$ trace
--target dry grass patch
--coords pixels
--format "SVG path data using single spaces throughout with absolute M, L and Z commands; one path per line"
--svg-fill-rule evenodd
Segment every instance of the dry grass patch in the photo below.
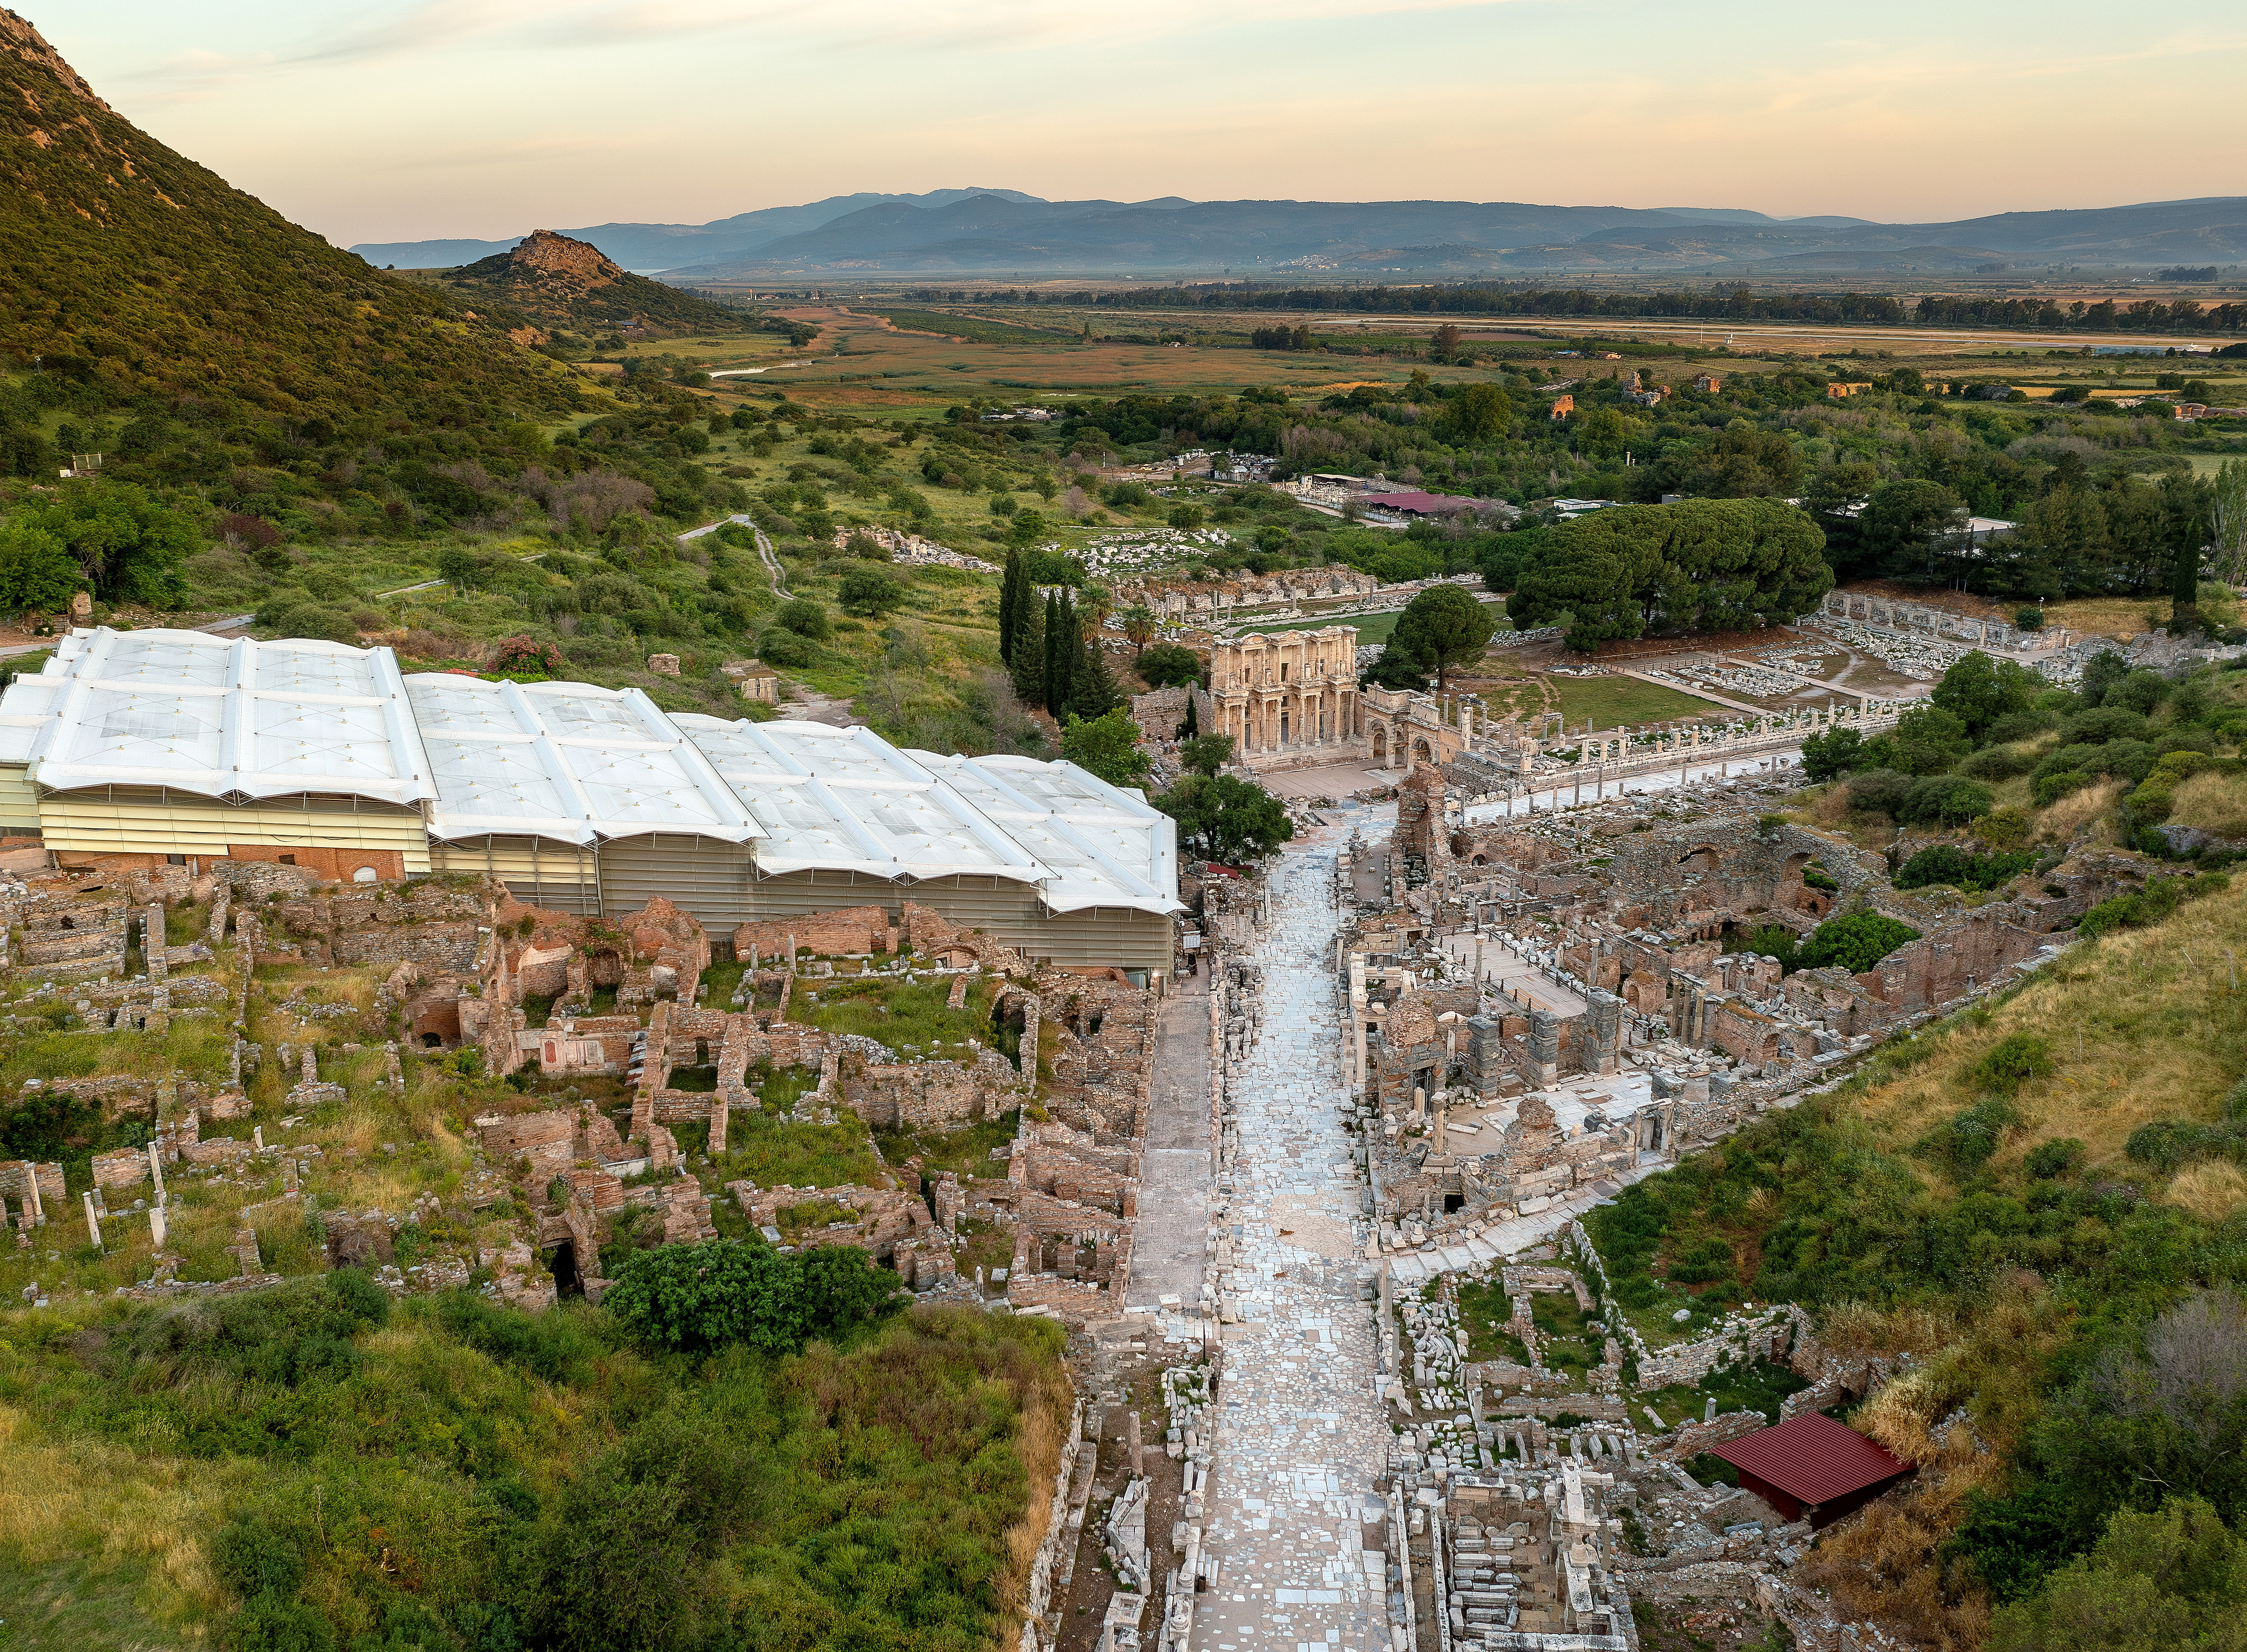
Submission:
M 2189 1165 L 2175 1176 L 2167 1192 L 2168 1198 L 2196 1217 L 2210 1223 L 2220 1223 L 2247 1201 L 2247 1175 L 2237 1165 L 2223 1161 L 2209 1161 Z
M 2122 790 L 2122 782 L 2109 779 L 2076 791 L 2053 803 L 2039 817 L 2035 833 L 2037 842 L 2051 843 L 2071 843 L 2087 832 L 2092 842 L 2105 843 L 2112 838 L 2111 823 Z
M 2229 775 L 2209 770 L 2191 776 L 2176 788 L 2168 819 L 2171 823 L 2195 827 L 2223 838 L 2247 837 L 2247 775 Z
M 2012 1100 L 2021 1116 L 1992 1164 L 2004 1170 L 2041 1141 L 2070 1137 L 2084 1140 L 2092 1166 L 2117 1164 L 2128 1135 L 2141 1125 L 2162 1118 L 2213 1119 L 2220 1096 L 2247 1067 L 2247 1005 L 2231 988 L 2225 952 L 2247 950 L 2247 888 L 2235 888 L 2188 905 L 2155 929 L 2112 934 L 2049 967 L 2018 993 L 1988 1013 L 1968 1015 L 1952 1028 L 1932 1059 L 1866 1093 L 1859 1104 L 1863 1116 L 1889 1139 L 1909 1143 L 1943 1122 L 1981 1094 L 1971 1075 L 1983 1057 L 2001 1041 L 2018 1033 L 2044 1039 L 2052 1064 L 2050 1077 L 2025 1083 Z
M 165 1621 L 195 1621 L 220 1608 L 223 1594 L 210 1573 L 196 1534 L 219 1526 L 229 1500 L 256 1471 L 240 1464 L 164 1457 L 140 1457 L 117 1445 L 83 1438 L 56 1442 L 26 1437 L 20 1412 L 0 1406 L 0 1543 L 16 1558 L 34 1567 L 89 1560 L 96 1573 L 128 1567 L 140 1574 L 144 1610 Z

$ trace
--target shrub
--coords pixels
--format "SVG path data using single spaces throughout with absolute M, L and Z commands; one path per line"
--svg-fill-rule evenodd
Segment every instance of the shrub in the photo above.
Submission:
M 824 607 L 815 600 L 796 597 L 782 604 L 775 612 L 775 618 L 777 625 L 804 638 L 816 641 L 824 641 L 832 635 L 831 623 Z
M 1912 776 L 1893 769 L 1878 768 L 1857 775 L 1849 783 L 1847 795 L 1850 809 L 1863 813 L 1897 816 L 1915 783 Z
M 2060 1138 L 2040 1143 L 2027 1153 L 2023 1161 L 2027 1173 L 2033 1179 L 2053 1179 L 2078 1169 L 2087 1154 L 2086 1143 L 2077 1138 Z
M 2025 711 L 2009 713 L 1998 719 L 1989 728 L 1986 737 L 1991 744 L 2006 744 L 2025 741 L 2053 727 L 2055 720 L 2050 713 L 2036 711 Z
M 2007 1036 L 1984 1055 L 1970 1075 L 1972 1082 L 1984 1088 L 2009 1092 L 2032 1079 L 2048 1076 L 2054 1068 L 2047 1041 L 2033 1034 L 2018 1033 Z
M 2147 729 L 2143 714 L 2118 703 L 2104 703 L 2068 718 L 2062 725 L 2063 746 L 2103 744 L 2114 740 L 2143 740 Z
M 263 1594 L 284 1599 L 296 1595 L 306 1575 L 306 1560 L 298 1543 L 264 1518 L 239 1513 L 221 1526 L 211 1539 L 209 1553 L 213 1573 L 229 1591 L 246 1601 Z
M 1791 973 L 1799 966 L 1798 956 L 1799 945 L 1795 934 L 1782 926 L 1774 925 L 1759 927 L 1743 935 L 1726 939 L 1726 950 L 1775 958 L 1779 961 L 1783 973 Z
M 2220 873 L 2198 876 L 2162 877 L 2151 879 L 2142 891 L 2114 897 L 2089 909 L 2078 925 L 2078 934 L 2093 939 L 2118 930 L 2146 926 L 2163 919 L 2184 903 L 2228 888 L 2230 880 Z
M 2170 1175 L 2192 1162 L 2214 1157 L 2247 1159 L 2247 1126 L 2234 1119 L 2210 1124 L 2170 1119 L 2147 1123 L 2133 1132 L 2124 1145 L 2127 1157 Z
M 2173 685 L 2157 672 L 2140 668 L 2108 689 L 2103 705 L 2107 707 L 2122 707 L 2141 714 L 2150 713 L 2171 693 Z
M 2079 770 L 2071 769 L 2042 775 L 2036 781 L 2034 791 L 2035 801 L 2039 807 L 2048 807 L 2091 783 L 2093 777 Z
M 1806 777 L 1814 782 L 1825 782 L 1851 771 L 1858 765 L 1864 742 L 1861 734 L 1854 727 L 1838 727 L 1805 740 L 1802 746 L 1802 763 Z
M 1897 817 L 1905 823 L 1948 827 L 1961 826 L 1990 811 L 1995 801 L 1988 787 L 1961 775 L 1931 775 L 1916 782 L 1906 796 Z
M 1912 856 L 1897 872 L 1893 882 L 1901 890 L 1944 884 L 1975 892 L 1998 887 L 2032 866 L 2036 856 L 2025 850 L 1998 855 L 1974 855 L 1949 843 L 1927 848 Z
M 2040 631 L 2046 623 L 2043 608 L 2034 605 L 2025 605 L 2014 611 L 2011 622 L 2018 630 L 2032 632 Z
M 1955 1174 L 1969 1173 L 1980 1168 L 1994 1154 L 2005 1130 L 2018 1122 L 2018 1115 L 2008 1102 L 1991 1096 L 1962 1111 L 1923 1137 L 1918 1144 L 1919 1150 L 1937 1159 Z
M 2032 817 L 2026 810 L 2017 806 L 2009 805 L 1994 809 L 1976 822 L 1974 829 L 1977 837 L 1990 849 L 2010 851 L 2027 843 L 2032 825 Z
M 842 1335 L 897 1307 L 896 1277 L 874 1267 L 856 1246 L 827 1247 L 789 1257 L 766 1246 L 721 1240 L 637 1251 L 627 1259 L 604 1301 L 627 1331 L 642 1341 L 685 1353 L 707 1353 L 739 1342 L 766 1354 L 792 1353 L 814 1334 Z
M 778 625 L 772 625 L 762 633 L 756 644 L 758 654 L 767 664 L 778 668 L 801 669 L 811 666 L 817 655 L 812 641 L 797 631 Z
M 338 1644 L 334 1630 L 323 1614 L 311 1605 L 267 1593 L 253 1598 L 227 1628 L 225 1643 L 231 1652 L 333 1652 Z
M 1798 953 L 1799 967 L 1807 969 L 1838 965 L 1854 973 L 1864 973 L 1895 949 L 1919 938 L 1920 932 L 1894 918 L 1867 910 L 1826 920 L 1814 932 Z
M 1992 747 L 1970 754 L 1960 763 L 1958 772 L 1973 779 L 1987 782 L 2000 782 L 2033 772 L 2038 765 L 2038 756 L 2020 747 L 2008 745 Z
M 524 636 L 514 636 L 503 639 L 495 645 L 490 668 L 493 674 L 519 677 L 541 673 L 549 678 L 558 676 L 565 670 L 562 652 L 557 645 Z

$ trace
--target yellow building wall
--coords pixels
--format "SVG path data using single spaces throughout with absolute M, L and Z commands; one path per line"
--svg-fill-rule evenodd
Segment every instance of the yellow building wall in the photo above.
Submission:
M 236 807 L 174 793 L 150 801 L 119 800 L 100 793 L 49 792 L 38 799 L 38 817 L 47 848 L 64 854 L 177 854 L 220 859 L 232 844 L 390 850 L 400 853 L 407 875 L 431 870 L 426 827 L 418 811 L 290 808 L 250 804 Z
M 30 783 L 25 768 L 21 766 L 0 767 L 0 829 L 18 832 L 38 828 L 41 818 L 36 790 Z

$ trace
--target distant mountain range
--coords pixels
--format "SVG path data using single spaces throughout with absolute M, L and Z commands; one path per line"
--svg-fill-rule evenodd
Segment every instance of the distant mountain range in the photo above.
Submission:
M 1111 275 L 1203 272 L 1296 278 L 1311 274 L 1543 275 L 1572 271 L 1770 273 L 2005 270 L 2009 268 L 2216 266 L 2247 261 L 2247 197 L 2217 197 L 2087 209 L 2009 213 L 1945 223 L 1885 224 L 1833 215 L 1780 220 L 1743 208 L 1635 208 L 1444 201 L 1048 201 L 1016 190 L 975 188 L 903 195 L 860 194 L 743 214 L 701 225 L 611 223 L 562 232 L 596 246 L 623 267 L 680 283 L 921 273 L 934 276 L 1015 273 Z M 372 263 L 403 268 L 450 267 L 508 251 L 520 236 L 502 239 L 363 244 L 352 249 Z

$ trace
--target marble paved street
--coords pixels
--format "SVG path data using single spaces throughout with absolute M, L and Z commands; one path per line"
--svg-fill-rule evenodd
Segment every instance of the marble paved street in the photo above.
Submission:
M 1380 1483 L 1392 1437 L 1376 1395 L 1372 1307 L 1359 1299 L 1360 1186 L 1345 1132 L 1333 947 L 1341 918 L 1332 901 L 1335 842 L 1315 842 L 1292 850 L 1272 871 L 1272 921 L 1258 959 L 1265 972 L 1261 1031 L 1236 1089 L 1240 1158 L 1230 1172 L 1237 1262 L 1220 1284 L 1243 1322 L 1225 1328 L 1224 1375 L 1217 1397 L 1216 1463 L 1204 1546 L 1219 1559 L 1217 1581 L 1196 1603 L 1191 1652 L 1388 1652 L 1391 1641 L 1382 1539 Z

